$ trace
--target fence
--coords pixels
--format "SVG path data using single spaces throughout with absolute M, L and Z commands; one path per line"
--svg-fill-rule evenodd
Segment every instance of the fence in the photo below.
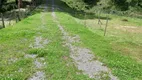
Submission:
M 7 27 L 8 26 L 12 25 L 18 22 L 19 21 L 20 21 L 30 15 L 35 8 L 39 5 L 41 4 L 42 0 L 38 1 L 40 0 L 35 0 L 35 2 L 30 4 L 31 5 L 26 5 L 26 7 L 24 8 L 16 9 L 10 10 L 12 11 L 8 11 L 4 13 L 0 13 L 0 29 L 3 28 Z

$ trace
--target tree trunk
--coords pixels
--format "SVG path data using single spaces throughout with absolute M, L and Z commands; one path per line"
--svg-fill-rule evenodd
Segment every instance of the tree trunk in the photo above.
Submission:
M 16 8 L 20 8 L 18 6 L 18 0 L 15 0 Z
M 32 0 L 32 5 L 35 6 L 36 6 L 36 4 L 35 0 Z
M 21 8 L 23 5 L 22 0 L 18 0 L 18 8 Z
M 1 13 L 2 21 L 3 28 L 5 28 L 4 18 L 3 13 Z

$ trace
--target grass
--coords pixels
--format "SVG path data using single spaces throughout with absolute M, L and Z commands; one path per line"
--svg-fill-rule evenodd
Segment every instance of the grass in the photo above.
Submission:
M 47 61 L 47 66 L 45 70 L 47 75 L 47 78 L 51 80 L 58 80 L 56 79 L 61 80 L 83 80 L 81 79 L 92 80 L 87 77 L 88 76 L 82 75 L 76 75 L 76 71 L 77 72 L 79 71 L 77 70 L 72 62 L 72 61 L 69 56 L 69 52 L 68 48 L 62 46 L 63 42 L 62 35 L 57 26 L 58 26 L 53 20 L 51 14 L 50 12 L 46 17 L 46 21 L 44 21 L 48 23 L 44 24 L 49 28 L 42 30 L 44 33 L 44 31 L 48 33 L 44 34 L 41 34 L 45 37 L 49 37 L 47 38 L 51 41 L 50 42 L 46 48 L 47 52 L 46 50 L 47 54 L 45 55 L 46 63 Z
M 122 54 L 130 57 L 136 60 L 141 63 L 142 63 L 142 54 L 141 56 L 142 50 L 142 40 L 141 42 L 142 36 L 141 30 L 142 32 L 142 25 L 141 21 L 142 21 L 140 18 L 130 17 L 114 15 L 115 14 L 109 14 L 109 18 L 110 18 L 107 30 L 107 33 L 105 37 L 108 37 L 105 39 L 109 40 L 111 45 L 114 50 L 121 51 Z M 76 14 L 71 12 L 73 12 L 73 10 L 66 5 L 61 2 L 58 1 L 57 4 L 63 6 L 63 12 L 66 12 L 73 16 L 78 23 L 84 25 L 82 26 L 86 26 L 88 29 L 94 33 L 99 35 L 102 36 L 104 35 L 104 30 L 106 22 L 106 17 L 108 14 L 101 13 L 100 15 L 101 21 L 103 24 L 100 26 L 98 23 L 98 13 L 94 14 L 90 14 L 77 12 Z M 129 21 L 121 21 L 125 19 Z
M 87 75 L 83 75 L 81 71 L 77 70 L 76 66 L 74 65 L 72 60 L 70 57 L 68 48 L 63 46 L 64 41 L 62 38 L 62 34 L 57 26 L 58 26 L 54 21 L 51 15 L 50 9 L 49 12 L 42 12 L 42 9 L 36 9 L 31 16 L 12 26 L 0 30 L 0 80 L 23 80 L 27 79 L 31 76 L 38 70 L 33 66 L 34 59 L 32 58 L 25 58 L 26 53 L 27 54 L 34 54 L 39 55 L 36 57 L 44 57 L 47 64 L 44 69 L 43 69 L 46 74 L 47 79 L 52 80 L 93 80 L 95 79 L 90 79 Z M 103 23 L 102 30 L 97 23 L 97 19 L 78 19 L 72 16 L 65 12 L 61 12 L 57 10 L 56 12 L 58 19 L 65 29 L 71 36 L 78 35 L 80 36 L 81 42 L 82 43 L 73 44 L 83 47 L 85 47 L 93 51 L 95 56 L 107 66 L 111 69 L 113 74 L 122 80 L 141 80 L 142 78 L 142 71 L 141 54 L 141 48 L 142 44 L 141 39 L 141 33 L 133 32 L 135 33 L 127 31 L 128 32 L 122 31 L 124 27 L 120 27 L 118 26 L 134 26 L 140 30 L 142 25 L 141 20 L 136 18 L 122 17 L 114 15 L 110 15 L 111 20 L 109 20 L 109 25 L 107 33 L 107 36 L 103 37 L 103 31 L 105 20 L 101 20 Z M 30 44 L 34 44 L 36 36 L 37 37 L 42 37 L 43 40 L 48 39 L 49 43 L 46 45 L 44 45 L 44 48 L 34 49 L 29 47 Z M 44 24 L 42 24 L 40 16 L 44 13 Z M 125 22 L 121 21 L 121 20 L 126 18 L 129 22 Z M 84 26 L 83 22 L 85 22 L 87 26 Z M 57 3 L 61 4 L 60 3 L 59 0 Z M 106 14 L 102 14 L 103 17 Z M 119 28 L 116 29 L 115 27 L 119 27 Z
M 122 55 L 124 54 L 120 51 L 112 49 L 111 40 L 109 37 L 102 37 L 102 36 L 98 34 L 100 33 L 94 33 L 96 32 L 91 31 L 83 25 L 79 23 L 76 22 L 74 17 L 71 16 L 67 14 L 63 13 L 59 13 L 61 12 L 57 13 L 57 14 L 59 18 L 59 20 L 64 27 L 68 32 L 70 32 L 71 35 L 79 35 L 81 39 L 82 43 L 79 45 L 87 47 L 93 51 L 97 57 L 109 67 L 112 71 L 112 73 L 120 78 L 120 80 L 132 80 L 136 79 L 141 80 L 142 78 L 141 76 L 142 72 L 141 74 L 142 68 L 142 64 L 137 62 L 137 61 L 128 56 Z M 102 32 L 100 31 L 101 34 Z
M 3 80 L 10 80 L 12 79 L 17 80 L 21 80 L 25 79 L 30 75 L 31 75 L 34 70 L 32 63 L 33 60 L 32 59 L 28 59 L 24 58 L 24 56 L 27 49 L 28 51 L 28 47 L 30 43 L 30 40 L 36 33 L 37 32 L 33 30 L 39 25 L 40 25 L 39 18 L 40 14 L 35 14 L 37 15 L 32 16 L 13 26 L 11 26 L 7 28 L 1 30 L 0 33 L 0 60 L 0 70 L 1 68 L 0 75 L 0 79 Z M 23 73 L 19 72 L 19 69 L 22 69 Z M 35 23 L 36 21 L 36 25 Z M 31 20 L 33 21 L 30 21 Z
M 142 34 L 142 32 L 141 34 L 142 28 L 141 19 L 135 18 L 126 17 L 114 15 L 110 15 L 111 20 L 109 20 L 108 28 L 107 31 L 107 35 L 106 37 L 110 40 L 112 45 L 115 50 L 119 50 L 126 55 L 131 57 L 135 59 L 139 62 L 141 62 L 142 60 L 141 55 L 142 49 L 141 51 L 142 45 L 142 40 L 141 42 L 142 36 L 141 38 Z M 83 20 L 79 21 L 82 23 L 86 22 L 88 24 L 86 24 L 89 29 L 93 32 L 101 36 L 103 36 L 104 27 L 105 27 L 106 20 L 101 20 L 103 24 L 100 29 L 100 25 L 97 24 L 98 20 L 96 19 L 88 19 L 87 20 Z M 122 21 L 123 19 L 127 19 L 128 21 L 129 22 L 125 21 Z M 104 14 L 101 15 L 104 16 Z
M 25 55 L 28 54 L 35 54 L 39 55 L 36 57 L 44 57 L 47 64 L 47 68 L 46 66 L 43 70 L 45 71 L 47 79 L 56 80 L 83 80 L 81 79 L 92 80 L 85 75 L 80 74 L 76 75 L 77 72 L 81 72 L 76 69 L 69 56 L 69 52 L 68 48 L 62 46 L 63 42 L 62 35 L 55 22 L 54 23 L 50 12 L 46 13 L 44 12 L 42 13 L 38 10 L 32 13 L 35 13 L 31 16 L 12 26 L 10 26 L 4 29 L 1 29 L 0 34 L 0 76 L 0 80 L 23 80 L 27 79 L 34 74 L 37 70 L 34 66 L 33 61 L 34 63 L 34 59 L 32 58 L 25 58 Z M 29 47 L 31 45 L 29 44 L 34 44 L 36 36 L 37 37 L 39 37 L 40 35 L 43 39 L 47 39 L 49 40 L 49 44 L 48 45 L 44 45 L 44 48 L 38 49 L 33 49 Z M 40 18 L 41 17 L 41 13 L 45 15 L 44 19 L 45 24 L 43 25 Z M 21 69 L 22 71 L 22 72 L 20 71 Z

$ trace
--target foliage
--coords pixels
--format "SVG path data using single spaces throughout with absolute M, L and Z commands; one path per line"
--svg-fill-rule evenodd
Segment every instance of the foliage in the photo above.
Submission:
M 64 2 L 68 5 L 73 9 L 81 10 L 85 10 L 87 6 L 82 0 L 61 0 Z
M 4 4 L 8 1 L 6 0 L 0 0 L 0 12 L 3 12 L 3 8 L 2 10 Z
M 80 9 L 83 10 L 81 9 L 83 6 L 87 6 L 85 5 L 89 6 L 93 7 L 93 6 L 97 7 L 95 6 L 99 6 L 104 9 L 109 9 L 107 8 L 112 9 L 114 9 L 122 11 L 130 10 L 132 8 L 142 8 L 142 0 L 61 0 L 64 1 L 66 3 L 68 3 L 66 4 L 73 8 L 76 7 L 74 8 L 79 7 L 76 9 Z

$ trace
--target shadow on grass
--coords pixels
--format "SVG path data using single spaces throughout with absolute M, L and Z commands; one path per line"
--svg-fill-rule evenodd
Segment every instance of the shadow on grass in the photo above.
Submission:
M 74 17 L 81 19 L 93 19 L 98 18 L 98 15 L 97 13 L 91 13 L 83 11 L 79 10 L 81 11 L 79 11 L 70 7 L 64 2 L 60 0 L 56 1 L 56 3 L 58 5 L 55 6 L 57 10 L 58 9 L 57 11 L 64 12 L 69 14 L 73 16 Z M 101 16 L 99 16 L 100 19 L 106 20 L 107 18 L 107 17 Z M 107 19 L 111 20 L 111 18 L 109 18 Z M 60 6 L 61 4 L 62 6 L 63 7 Z

